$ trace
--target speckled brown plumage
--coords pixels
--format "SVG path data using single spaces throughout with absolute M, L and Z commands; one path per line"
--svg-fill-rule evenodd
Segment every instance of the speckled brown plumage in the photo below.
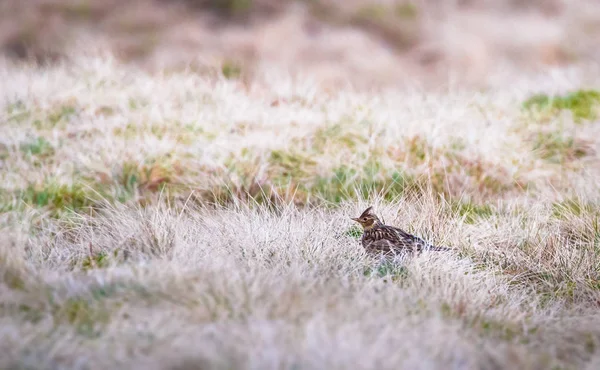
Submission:
M 443 251 L 449 250 L 450 248 L 433 246 L 417 236 L 412 235 L 396 227 L 384 225 L 372 211 L 372 207 L 368 207 L 358 218 L 351 218 L 362 226 L 364 231 L 362 238 L 362 245 L 369 254 L 383 255 L 394 255 L 408 252 L 411 253 L 420 252 L 424 250 Z

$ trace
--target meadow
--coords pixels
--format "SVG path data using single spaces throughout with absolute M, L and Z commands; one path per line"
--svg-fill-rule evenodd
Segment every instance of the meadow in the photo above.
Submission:
M 209 76 L 190 70 L 146 72 L 106 56 L 82 57 L 47 67 L 2 61 L 0 65 L 0 337 L 1 369 L 115 368 L 190 369 L 590 369 L 600 368 L 600 157 L 600 82 L 595 66 L 560 67 L 540 74 L 491 75 L 486 88 L 472 89 L 452 85 L 434 92 L 409 87 L 374 90 L 330 89 L 309 78 L 287 75 L 263 75 L 244 82 L 222 69 Z M 371 204 L 386 222 L 451 249 L 451 253 L 426 253 L 395 265 L 368 259 L 360 244 L 361 230 L 350 220 Z

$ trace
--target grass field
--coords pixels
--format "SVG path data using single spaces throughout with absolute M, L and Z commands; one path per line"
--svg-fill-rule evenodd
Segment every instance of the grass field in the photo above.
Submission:
M 425 93 L 417 89 L 389 89 L 380 91 L 330 90 L 307 79 L 257 77 L 254 83 L 181 71 L 150 75 L 106 57 L 77 59 L 66 64 L 43 68 L 2 61 L 0 68 L 0 304 L 0 369 L 114 368 L 189 369 L 595 369 L 600 367 L 600 164 L 600 83 L 596 68 L 575 67 L 534 75 L 490 76 L 489 88 L 471 91 L 451 86 L 443 91 Z M 350 220 L 372 203 L 385 221 L 441 245 L 452 247 L 450 254 L 427 253 L 397 265 L 368 260 L 359 244 L 360 232 Z

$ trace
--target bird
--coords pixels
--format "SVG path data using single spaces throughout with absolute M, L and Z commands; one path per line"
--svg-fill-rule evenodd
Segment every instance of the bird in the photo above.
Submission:
M 351 217 L 352 220 L 360 224 L 364 231 L 361 239 L 362 245 L 368 254 L 375 255 L 382 255 L 387 256 L 408 253 L 422 252 L 423 250 L 438 251 L 449 251 L 450 248 L 431 245 L 419 237 L 412 235 L 397 227 L 386 225 L 380 221 L 373 211 L 373 207 L 369 206 L 358 218 Z

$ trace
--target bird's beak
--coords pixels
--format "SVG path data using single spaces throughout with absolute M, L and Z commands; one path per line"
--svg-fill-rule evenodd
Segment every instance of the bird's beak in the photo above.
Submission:
M 353 217 L 349 218 L 354 221 L 358 222 L 359 218 L 351 218 Z

